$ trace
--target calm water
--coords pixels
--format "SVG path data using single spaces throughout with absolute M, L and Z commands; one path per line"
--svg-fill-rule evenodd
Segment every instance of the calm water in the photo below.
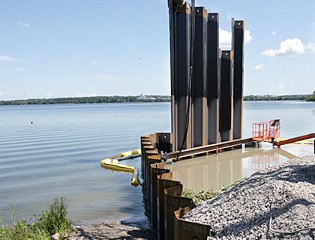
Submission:
M 99 161 L 104 158 L 126 151 L 139 148 L 139 139 L 141 135 L 157 132 L 170 132 L 170 103 L 148 103 L 146 104 L 113 104 L 14 106 L 0 106 L 0 222 L 10 223 L 10 205 L 14 204 L 18 218 L 24 218 L 28 219 L 42 210 L 57 196 L 65 196 L 69 206 L 69 215 L 76 223 L 81 222 L 85 223 L 98 222 L 105 220 L 140 219 L 144 218 L 141 187 L 135 188 L 130 186 L 131 174 L 113 172 L 100 168 Z M 290 137 L 315 131 L 315 103 L 293 102 L 246 102 L 244 108 L 244 137 L 251 136 L 251 123 L 276 118 L 281 118 L 281 130 L 282 137 Z M 128 164 L 140 167 L 140 159 L 128 160 Z M 296 147 L 294 154 L 299 154 L 305 150 Z M 312 148 L 308 146 L 303 154 L 308 154 Z M 249 161 L 246 166 L 254 164 Z

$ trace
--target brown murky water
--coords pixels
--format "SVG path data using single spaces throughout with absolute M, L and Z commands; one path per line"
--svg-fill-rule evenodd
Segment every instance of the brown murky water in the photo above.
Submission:
M 313 154 L 313 145 L 298 145 L 292 144 L 282 147 L 282 149 L 274 148 L 269 144 L 263 144 L 262 148 L 245 148 L 222 152 L 218 154 L 212 154 L 205 156 L 197 157 L 172 163 L 167 165 L 173 172 L 174 179 L 182 182 L 185 190 L 201 191 L 202 190 L 215 190 L 231 184 L 236 181 L 268 167 L 277 165 L 294 158 Z

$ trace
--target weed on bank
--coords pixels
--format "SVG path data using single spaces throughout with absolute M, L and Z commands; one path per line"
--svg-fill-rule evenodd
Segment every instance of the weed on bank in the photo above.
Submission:
M 65 202 L 64 198 L 55 198 L 52 204 L 48 206 L 48 209 L 44 211 L 38 216 L 36 220 L 30 223 L 24 220 L 15 221 L 15 209 L 11 209 L 13 217 L 12 218 L 12 224 L 0 226 L 0 239 L 7 240 L 30 240 L 28 239 L 42 240 L 51 239 L 51 236 L 56 233 L 60 233 L 60 239 L 66 239 L 66 237 L 71 228 L 71 222 L 67 215 L 67 206 Z

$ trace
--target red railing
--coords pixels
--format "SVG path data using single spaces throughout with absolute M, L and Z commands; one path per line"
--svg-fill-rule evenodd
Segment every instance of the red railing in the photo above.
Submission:
M 253 123 L 252 128 L 252 136 L 253 140 L 260 141 L 262 141 L 273 142 L 275 139 L 280 137 L 280 119 L 274 119 L 276 120 L 272 120 L 264 122 L 257 123 Z

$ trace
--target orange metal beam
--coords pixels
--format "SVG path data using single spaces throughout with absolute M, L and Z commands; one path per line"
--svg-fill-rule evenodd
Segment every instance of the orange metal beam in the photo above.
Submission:
M 309 134 L 308 134 L 292 138 L 285 140 L 283 140 L 278 142 L 274 142 L 274 145 L 278 147 L 282 146 L 283 145 L 293 143 L 299 141 L 305 140 L 306 139 L 315 138 L 315 133 L 311 133 Z

